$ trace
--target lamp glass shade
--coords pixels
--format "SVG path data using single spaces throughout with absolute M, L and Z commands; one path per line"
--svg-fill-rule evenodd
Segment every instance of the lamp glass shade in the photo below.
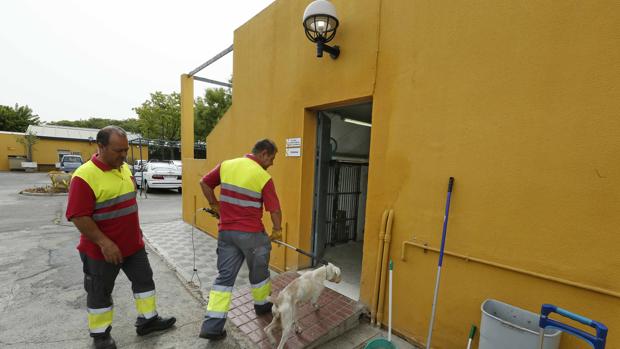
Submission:
M 339 23 L 334 6 L 330 1 L 324 0 L 315 0 L 307 6 L 304 12 L 303 20 L 303 24 L 307 37 L 313 42 L 321 41 L 325 43 L 330 41 L 334 37 Z
M 309 17 L 317 15 L 323 15 L 330 16 L 338 20 L 336 12 L 335 7 L 330 1 L 326 0 L 315 0 L 306 7 L 303 17 L 302 21 L 305 23 L 308 18 Z

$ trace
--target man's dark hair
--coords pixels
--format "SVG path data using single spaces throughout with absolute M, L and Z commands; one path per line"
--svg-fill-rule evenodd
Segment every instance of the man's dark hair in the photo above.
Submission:
M 278 151 L 277 147 L 273 141 L 269 139 L 265 139 L 258 141 L 254 146 L 251 152 L 255 155 L 257 155 L 263 151 L 266 150 L 269 155 L 273 155 Z
M 114 133 L 118 135 L 126 138 L 127 136 L 126 131 L 120 127 L 111 125 L 103 128 L 97 133 L 96 141 L 103 146 L 107 146 L 109 143 L 110 136 Z

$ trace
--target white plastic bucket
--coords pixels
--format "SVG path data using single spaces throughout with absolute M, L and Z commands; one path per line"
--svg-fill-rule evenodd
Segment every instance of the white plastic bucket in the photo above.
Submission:
M 539 315 L 493 299 L 487 299 L 482 303 L 481 308 L 482 314 L 480 328 L 480 337 L 478 349 L 539 349 Z M 561 333 L 558 329 L 547 328 L 545 331 L 544 349 L 555 349 L 559 348 Z

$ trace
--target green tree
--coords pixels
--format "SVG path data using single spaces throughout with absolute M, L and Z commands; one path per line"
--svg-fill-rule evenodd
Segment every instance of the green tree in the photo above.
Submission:
M 32 109 L 27 106 L 20 106 L 17 103 L 13 108 L 8 106 L 0 105 L 0 130 L 15 132 L 25 132 L 29 125 L 39 125 L 40 121 L 38 115 L 33 114 Z
M 206 89 L 204 97 L 198 97 L 195 102 L 195 112 L 194 129 L 195 141 L 204 141 L 208 135 L 231 105 L 232 101 L 231 89 L 215 88 L 213 89 Z
M 150 94 L 150 99 L 143 102 L 141 106 L 133 109 L 138 115 L 136 122 L 143 137 L 150 139 L 157 139 L 169 141 L 176 141 L 180 140 L 181 123 L 180 120 L 180 94 L 176 92 L 166 94 L 159 91 Z M 204 140 L 231 105 L 232 101 L 231 89 L 216 88 L 214 89 L 206 89 L 204 97 L 198 97 L 194 103 L 194 125 L 195 141 Z
M 140 128 L 139 119 L 135 118 L 128 118 L 130 119 L 121 120 L 121 123 L 118 125 L 121 127 L 125 130 L 129 132 L 136 133 L 141 133 Z
M 25 134 L 22 138 L 18 138 L 17 141 L 18 142 L 23 145 L 27 154 L 27 159 L 29 162 L 33 160 L 33 155 L 34 145 L 38 142 L 38 138 L 34 132 L 30 131 Z
M 165 94 L 159 91 L 151 94 L 150 100 L 144 101 L 140 107 L 133 108 L 138 116 L 138 123 L 142 136 L 150 139 L 173 140 L 180 140 L 180 94 L 176 92 L 169 94 Z
M 141 132 L 140 131 L 138 120 L 139 119 L 131 118 L 123 120 L 119 120 L 104 118 L 88 118 L 90 119 L 70 120 L 62 120 L 54 122 L 49 122 L 50 125 L 54 125 L 74 127 L 90 128 L 95 129 L 99 129 L 109 125 L 113 125 L 121 127 L 128 132 L 137 133 Z

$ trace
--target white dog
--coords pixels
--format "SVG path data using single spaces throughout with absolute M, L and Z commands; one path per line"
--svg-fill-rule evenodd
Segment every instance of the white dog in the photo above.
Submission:
M 273 303 L 272 311 L 273 317 L 272 321 L 264 330 L 272 344 L 276 342 L 272 332 L 276 326 L 282 328 L 282 336 L 279 344 L 277 348 L 282 349 L 291 330 L 294 328 L 296 332 L 301 332 L 296 322 L 296 309 L 298 304 L 309 300 L 314 307 L 318 309 L 317 301 L 324 288 L 324 281 L 326 280 L 337 283 L 341 281 L 341 272 L 339 268 L 330 263 L 326 265 L 312 271 L 304 274 L 293 281 L 280 292 Z

